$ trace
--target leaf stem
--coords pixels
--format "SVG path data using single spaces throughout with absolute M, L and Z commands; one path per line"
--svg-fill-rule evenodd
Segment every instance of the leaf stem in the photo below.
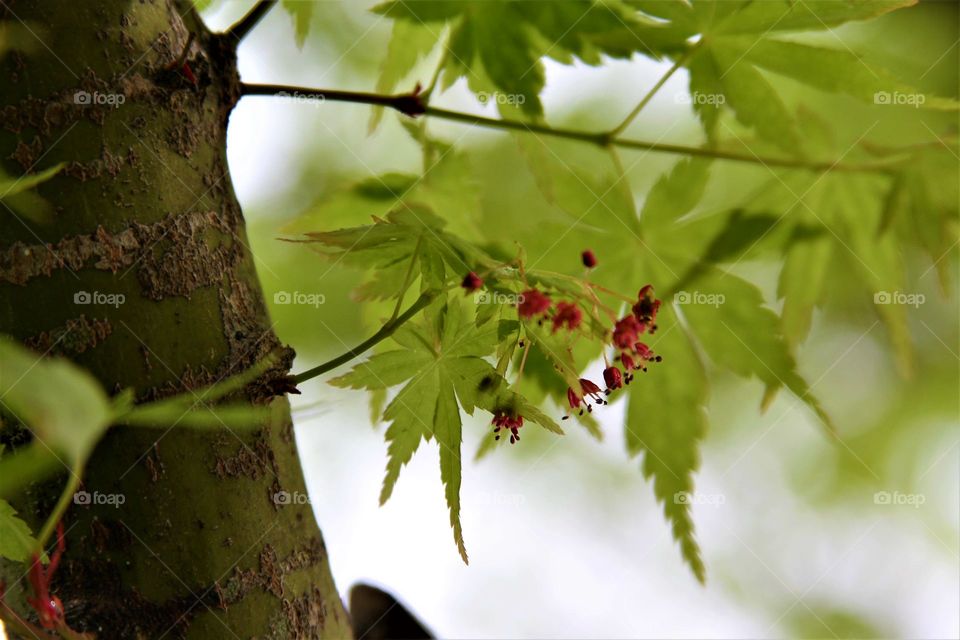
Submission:
M 635 300 L 618 292 L 603 286 L 597 283 L 589 281 L 585 283 L 588 287 L 601 291 L 631 304 L 635 302 Z
M 430 81 L 427 87 L 421 94 L 425 102 L 428 102 L 434 90 L 438 83 L 440 75 L 448 60 L 449 52 L 448 42 L 444 41 L 444 48 L 439 59 Z
M 514 385 L 521 379 L 525 366 L 530 349 L 531 340 L 529 338 L 525 341 L 523 354 L 521 360 Z
M 387 95 L 372 93 L 331 90 L 272 84 L 250 84 L 242 83 L 241 95 L 286 96 L 343 102 L 390 107 L 409 116 L 423 115 L 486 128 L 517 131 L 579 141 L 605 147 L 612 145 L 627 149 L 716 159 L 775 167 L 800 169 L 821 172 L 865 172 L 886 171 L 901 163 L 903 159 L 858 163 L 843 163 L 836 161 L 811 161 L 802 159 L 777 157 L 700 147 L 627 139 L 604 132 L 591 132 L 550 126 L 542 123 L 493 118 L 425 105 L 421 96 L 414 94 Z
M 610 138 L 617 138 L 631 123 L 642 110 L 675 72 L 685 64 L 700 43 L 698 43 L 691 47 L 681 56 L 675 62 L 661 77 L 619 125 L 610 131 Z
M 243 18 L 228 29 L 224 34 L 227 37 L 232 36 L 241 42 L 260 21 L 273 6 L 277 4 L 277 0 L 259 0 Z
M 82 473 L 82 467 L 79 469 L 70 468 L 67 482 L 56 504 L 44 524 L 37 538 L 38 547 L 37 551 L 38 555 L 42 555 L 46 544 L 49 540 L 70 504 L 74 494 L 80 486 L 81 478 L 78 472 Z
M 422 244 L 423 234 L 420 234 L 411 256 L 410 262 L 398 295 L 397 302 L 391 315 L 390 321 L 396 320 L 404 299 L 405 293 L 410 284 L 414 268 L 417 262 L 420 249 Z
M 378 343 L 392 335 L 400 326 L 415 315 L 434 300 L 442 291 L 434 289 L 423 292 L 420 296 L 408 309 L 398 316 L 389 320 L 372 336 L 346 352 L 322 364 L 293 376 L 294 383 L 298 384 L 323 374 L 357 357 Z

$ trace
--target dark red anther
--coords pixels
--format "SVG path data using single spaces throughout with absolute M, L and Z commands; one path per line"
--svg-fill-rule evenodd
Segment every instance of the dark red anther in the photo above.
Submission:
M 581 256 L 583 265 L 588 268 L 594 268 L 597 264 L 597 260 L 594 253 L 589 249 L 582 252 Z

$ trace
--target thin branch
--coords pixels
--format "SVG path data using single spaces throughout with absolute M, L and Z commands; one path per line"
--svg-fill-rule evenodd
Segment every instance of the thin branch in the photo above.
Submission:
M 699 147 L 634 140 L 611 136 L 609 132 L 591 132 L 562 128 L 557 128 L 541 123 L 492 118 L 424 105 L 421 96 L 417 94 L 384 95 L 371 93 L 314 89 L 296 86 L 265 84 L 241 84 L 242 95 L 289 96 L 390 107 L 409 116 L 423 115 L 481 127 L 526 132 L 579 141 L 605 147 L 612 145 L 628 149 L 716 159 L 775 167 L 802 169 L 821 172 L 835 171 L 850 172 L 863 172 L 886 171 L 901 163 L 903 159 L 858 163 L 839 163 L 835 161 L 813 161 L 801 159 L 776 157 Z
M 41 531 L 37 537 L 38 554 L 42 554 L 47 542 L 48 542 L 67 509 L 71 504 L 73 497 L 80 485 L 80 475 L 78 475 L 77 470 L 71 469 L 67 482 L 54 508 L 48 517 Z
M 315 100 L 364 104 L 388 107 L 410 116 L 421 115 L 425 110 L 421 97 L 416 94 L 404 94 L 388 95 L 372 93 L 319 89 L 313 89 L 297 86 L 273 84 L 253 84 L 241 83 L 241 95 L 252 95 L 290 97 Z
M 630 113 L 626 117 L 621 123 L 610 132 L 611 137 L 615 138 L 623 132 L 673 74 L 686 63 L 699 44 L 697 43 L 676 60 L 676 61 L 670 68 L 647 93 Z
M 881 162 L 850 164 L 837 163 L 833 161 L 810 161 L 801 159 L 781 158 L 714 149 L 671 144 L 650 142 L 620 138 L 612 138 L 606 133 L 594 133 L 510 120 L 502 120 L 430 107 L 426 107 L 425 115 L 466 123 L 482 127 L 523 131 L 591 143 L 603 147 L 611 145 L 629 149 L 717 159 L 776 167 L 804 169 L 823 172 L 830 171 L 849 171 L 853 172 L 874 171 L 881 171 L 891 168 L 896 162 Z
M 441 290 L 430 290 L 421 294 L 419 298 L 403 313 L 387 322 L 372 336 L 346 352 L 335 358 L 299 374 L 293 375 L 294 384 L 298 384 L 323 374 L 357 357 L 378 343 L 392 335 L 399 327 L 433 301 Z
M 260 21 L 273 6 L 277 4 L 277 0 L 259 0 L 252 8 L 240 21 L 236 23 L 226 31 L 224 35 L 234 37 L 241 42 Z

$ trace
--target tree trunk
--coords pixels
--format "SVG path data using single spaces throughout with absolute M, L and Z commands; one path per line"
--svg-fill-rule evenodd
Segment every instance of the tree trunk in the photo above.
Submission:
M 208 33 L 188 2 L 169 0 L 5 0 L 0 19 L 26 23 L 36 36 L 33 51 L 9 53 L 0 63 L 0 161 L 9 174 L 18 175 L 66 162 L 63 172 L 37 189 L 58 210 L 53 223 L 34 223 L 0 207 L 0 329 L 42 353 L 64 355 L 90 370 L 111 394 L 132 386 L 139 402 L 202 387 L 249 367 L 280 346 L 270 325 L 226 164 L 225 147 L 227 119 L 238 96 L 234 38 Z M 278 504 L 275 494 L 306 495 L 286 399 L 276 395 L 293 355 L 287 348 L 282 363 L 243 392 L 249 403 L 272 405 L 272 418 L 257 431 L 112 428 L 91 456 L 84 480 L 85 492 L 123 495 L 123 504 L 72 505 L 66 515 L 67 553 L 51 589 L 62 598 L 70 626 L 106 638 L 279 638 L 350 637 L 349 626 L 310 505 L 298 500 Z M 64 485 L 60 478 L 35 486 L 15 505 L 36 530 Z M 27 613 L 15 584 L 21 574 L 9 564 L 2 569 L 14 603 Z M 101 304 L 105 294 L 123 294 L 122 305 Z M 178 65 L 184 51 L 188 70 Z

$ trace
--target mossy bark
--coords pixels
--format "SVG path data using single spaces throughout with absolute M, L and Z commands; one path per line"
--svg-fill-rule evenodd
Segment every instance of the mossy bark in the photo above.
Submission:
M 234 41 L 207 31 L 187 2 L 168 0 L 5 0 L 0 19 L 26 24 L 36 37 L 32 50 L 11 52 L 0 63 L 0 162 L 10 175 L 31 173 L 64 161 L 66 169 L 37 190 L 58 212 L 51 223 L 34 223 L 0 206 L 0 329 L 42 353 L 67 356 L 92 372 L 110 393 L 132 387 L 141 401 L 204 386 L 249 367 L 280 346 L 271 328 L 225 161 L 226 120 L 238 96 Z M 306 495 L 286 399 L 276 394 L 293 353 L 286 348 L 282 364 L 244 392 L 248 402 L 272 405 L 272 418 L 256 430 L 193 431 L 171 424 L 168 429 L 112 428 L 90 458 L 83 484 L 86 492 L 123 495 L 123 505 L 72 505 L 66 515 L 67 551 L 52 588 L 63 600 L 70 626 L 106 638 L 350 637 L 346 615 L 330 574 L 326 551 L 309 505 L 297 500 L 278 505 L 275 494 Z M 35 486 L 15 505 L 37 528 L 62 488 L 63 477 Z M 23 607 L 18 568 L 6 564 L 2 571 L 11 599 Z M 98 304 L 95 294 L 123 294 L 122 305 Z M 177 65 L 183 55 L 189 71 Z

